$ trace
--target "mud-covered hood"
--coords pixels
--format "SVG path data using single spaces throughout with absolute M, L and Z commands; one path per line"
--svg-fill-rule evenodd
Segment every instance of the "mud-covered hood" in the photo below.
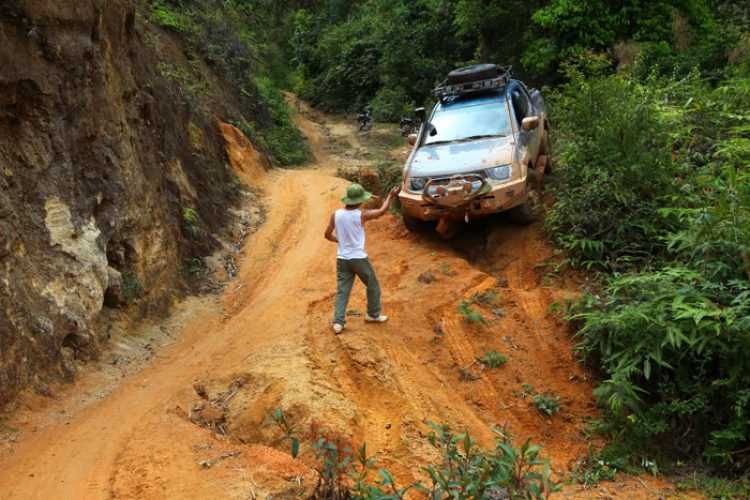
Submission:
M 413 177 L 433 177 L 474 171 L 485 168 L 511 163 L 513 151 L 512 136 L 506 136 L 463 142 L 423 146 L 414 154 L 408 176 Z

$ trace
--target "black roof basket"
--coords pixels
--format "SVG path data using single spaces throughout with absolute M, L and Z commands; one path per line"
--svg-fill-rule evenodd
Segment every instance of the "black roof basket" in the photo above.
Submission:
M 442 82 L 434 91 L 437 97 L 442 101 L 448 98 L 453 98 L 471 93 L 494 89 L 500 89 L 509 83 L 511 76 L 511 72 L 512 66 L 497 66 L 498 72 L 498 76 L 494 78 L 470 82 L 451 85 L 447 84 L 447 79 Z

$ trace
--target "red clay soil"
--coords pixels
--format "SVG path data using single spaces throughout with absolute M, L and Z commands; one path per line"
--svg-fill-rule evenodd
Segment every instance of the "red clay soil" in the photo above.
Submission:
M 550 259 L 552 252 L 538 226 L 499 225 L 484 245 L 486 273 L 469 263 L 458 250 L 431 235 L 417 236 L 407 233 L 399 219 L 390 214 L 367 225 L 367 248 L 382 285 L 385 324 L 364 324 L 362 316 L 350 316 L 347 330 L 336 337 L 331 328 L 335 281 L 335 245 L 322 238 L 329 216 L 338 206 L 347 182 L 332 175 L 341 162 L 322 148 L 332 130 L 321 123 L 327 118 L 307 110 L 296 118 L 316 153 L 316 164 L 300 170 L 269 170 L 244 141 L 229 140 L 229 155 L 242 178 L 265 192 L 268 208 L 266 224 L 246 243 L 239 275 L 218 302 L 207 305 L 185 327 L 181 342 L 164 350 L 153 364 L 120 383 L 113 393 L 84 406 L 71 417 L 44 423 L 28 415 L 45 411 L 36 406 L 13 415 L 3 426 L 19 428 L 21 439 L 11 447 L 0 448 L 0 498 L 45 499 L 238 498 L 297 497 L 309 494 L 315 484 L 313 444 L 320 429 L 343 444 L 367 443 L 369 453 L 383 453 L 382 466 L 391 470 L 399 486 L 425 477 L 420 467 L 439 461 L 439 455 L 426 440 L 429 430 L 424 420 L 449 424 L 459 432 L 468 431 L 486 447 L 494 441 L 490 426 L 508 426 L 519 444 L 528 438 L 544 446 L 558 477 L 566 478 L 587 453 L 584 419 L 598 417 L 588 373 L 573 357 L 567 327 L 547 312 L 550 304 L 571 295 L 566 289 L 544 286 L 534 265 Z M 586 490 L 574 485 L 566 490 L 568 497 L 650 498 L 665 494 L 664 484 L 643 476 L 643 480 L 627 479 Z M 227 404 L 225 432 L 202 428 L 191 422 L 192 408 L 215 400 L 237 380 L 243 386 Z M 283 408 L 295 424 L 302 442 L 299 460 L 293 460 L 278 428 L 261 428 L 267 409 Z M 498 290 L 496 306 L 473 306 L 490 324 L 467 324 L 456 310 L 460 301 L 489 290 Z M 562 410 L 550 418 L 541 414 L 529 401 L 514 394 L 526 383 L 538 394 L 562 396 Z M 509 356 L 504 366 L 485 370 L 474 360 L 491 349 Z M 364 286 L 355 285 L 349 310 L 366 311 Z M 53 404 L 57 411 L 80 396 L 75 387 Z M 347 130 L 349 143 L 357 142 L 351 128 L 337 124 L 336 130 Z M 436 277 L 431 284 L 418 280 L 426 272 Z M 197 394 L 194 386 L 203 386 L 207 400 Z M 492 312 L 492 308 L 502 308 L 503 318 Z

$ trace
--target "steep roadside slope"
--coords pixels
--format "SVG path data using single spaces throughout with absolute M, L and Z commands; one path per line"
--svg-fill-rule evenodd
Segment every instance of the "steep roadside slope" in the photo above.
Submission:
M 30 384 L 37 392 L 48 393 L 48 381 L 74 379 L 78 364 L 95 357 L 114 320 L 162 313 L 186 290 L 185 279 L 190 269 L 203 266 L 202 257 L 219 247 L 217 234 L 229 220 L 227 208 L 239 200 L 239 184 L 229 168 L 217 120 L 251 120 L 251 116 L 217 74 L 199 60 L 188 61 L 180 40 L 152 25 L 136 0 L 6 0 L 0 6 L 0 302 L 0 407 Z M 201 73 L 209 90 L 199 103 L 186 89 L 186 67 Z

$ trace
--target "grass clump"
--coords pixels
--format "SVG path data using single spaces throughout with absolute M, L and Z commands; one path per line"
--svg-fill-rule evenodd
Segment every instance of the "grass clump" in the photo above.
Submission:
M 503 354 L 493 350 L 487 350 L 482 358 L 478 355 L 474 355 L 476 359 L 488 367 L 493 368 L 501 366 L 507 362 L 508 358 Z
M 535 407 L 541 412 L 551 416 L 561 410 L 561 406 L 559 402 L 562 397 L 560 396 L 547 396 L 538 394 L 533 397 L 532 401 Z
M 471 302 L 465 301 L 461 301 L 456 311 L 457 312 L 464 315 L 463 321 L 470 324 L 475 323 L 480 323 L 485 325 L 489 325 L 488 324 L 485 318 L 479 313 L 471 309 Z

